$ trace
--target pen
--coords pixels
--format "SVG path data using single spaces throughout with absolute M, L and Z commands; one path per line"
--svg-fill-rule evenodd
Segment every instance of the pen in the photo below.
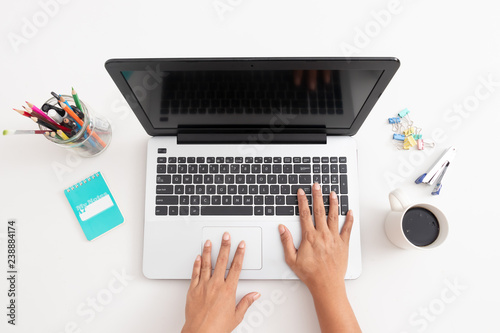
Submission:
M 63 117 L 60 116 L 58 112 L 53 109 L 50 109 L 48 112 L 48 116 L 57 123 L 60 124 L 63 122 Z
M 62 118 L 66 117 L 66 112 L 62 109 L 56 106 L 54 106 L 46 103 L 44 104 L 43 104 L 41 109 L 46 113 L 51 109 L 55 110 Z

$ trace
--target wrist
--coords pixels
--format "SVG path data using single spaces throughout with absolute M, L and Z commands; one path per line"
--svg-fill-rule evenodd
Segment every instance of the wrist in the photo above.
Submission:
M 327 297 L 333 297 L 337 299 L 340 297 L 347 297 L 346 292 L 344 279 L 330 279 L 326 280 L 317 280 L 310 283 L 307 286 L 313 298 L 316 298 L 324 296 Z

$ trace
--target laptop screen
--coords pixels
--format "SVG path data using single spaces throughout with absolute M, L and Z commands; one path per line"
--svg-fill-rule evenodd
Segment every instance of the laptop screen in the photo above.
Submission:
M 268 126 L 278 114 L 286 118 L 286 125 L 292 127 L 314 127 L 330 129 L 349 129 L 385 70 L 379 69 L 317 70 L 180 70 L 158 71 L 151 68 L 144 70 L 120 71 L 134 96 L 133 101 L 141 106 L 154 129 L 176 129 L 186 127 L 227 127 L 236 126 L 255 127 Z

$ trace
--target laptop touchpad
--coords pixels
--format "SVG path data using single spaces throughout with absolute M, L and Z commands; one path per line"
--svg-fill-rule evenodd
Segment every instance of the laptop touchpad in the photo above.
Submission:
M 246 245 L 245 250 L 245 254 L 243 262 L 243 269 L 262 269 L 262 229 L 259 227 L 204 227 L 202 232 L 201 253 L 203 250 L 204 243 L 209 239 L 212 243 L 212 251 L 211 255 L 212 265 L 214 269 L 221 244 L 223 234 L 227 231 L 231 237 L 231 243 L 230 254 L 227 266 L 227 270 L 230 267 L 236 250 L 239 243 L 244 240 Z

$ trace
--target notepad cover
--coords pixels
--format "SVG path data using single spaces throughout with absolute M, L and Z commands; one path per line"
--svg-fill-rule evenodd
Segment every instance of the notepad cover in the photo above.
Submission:
M 123 223 L 124 219 L 104 179 L 101 173 L 97 172 L 76 184 L 64 190 L 64 192 L 83 231 L 87 239 L 90 241 L 98 237 Z

